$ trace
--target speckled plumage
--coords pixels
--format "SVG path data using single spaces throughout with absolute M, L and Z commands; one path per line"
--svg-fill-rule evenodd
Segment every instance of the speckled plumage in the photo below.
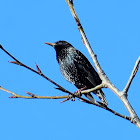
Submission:
M 52 46 L 53 46 L 56 52 L 56 57 L 59 64 L 60 68 L 62 74 L 65 79 L 73 84 L 79 89 L 80 89 L 86 86 L 88 90 L 89 89 L 92 88 L 100 84 L 101 84 L 101 80 L 98 75 L 96 71 L 95 71 L 93 67 L 85 56 L 79 51 L 72 46 L 72 45 L 65 41 L 59 41 L 51 44 L 53 44 L 54 45 L 48 44 Z M 107 105 L 107 100 L 106 102 L 105 96 L 101 89 L 93 92 L 96 95 L 100 98 L 103 104 Z M 91 94 L 87 94 L 90 96 L 87 96 L 87 97 L 91 96 L 90 97 L 90 101 L 92 97 L 93 98 Z

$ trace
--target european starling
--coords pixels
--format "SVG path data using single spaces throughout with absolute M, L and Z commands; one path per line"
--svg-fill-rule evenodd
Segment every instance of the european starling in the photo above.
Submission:
M 57 41 L 59 42 L 51 43 L 46 42 L 45 44 L 47 44 L 53 46 L 56 52 L 56 58 L 59 64 L 61 73 L 66 80 L 73 84 L 79 89 L 80 89 L 84 88 L 89 89 L 93 88 L 98 85 L 102 82 L 98 74 L 93 67 L 86 57 L 79 51 L 76 49 L 69 43 L 65 41 Z M 92 92 L 99 97 L 103 104 L 106 105 L 108 104 L 105 98 L 105 95 L 101 89 L 97 90 Z M 93 96 L 89 93 L 84 95 L 88 98 L 89 98 L 90 101 L 95 102 Z

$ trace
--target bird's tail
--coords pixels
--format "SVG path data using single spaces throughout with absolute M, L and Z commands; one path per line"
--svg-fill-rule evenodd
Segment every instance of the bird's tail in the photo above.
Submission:
M 101 89 L 94 91 L 94 94 L 101 100 L 103 104 L 107 106 L 108 104 L 107 100 L 105 99 L 105 95 Z
M 93 97 L 90 93 L 85 93 L 87 94 L 83 94 L 93 103 L 96 103 L 95 99 Z

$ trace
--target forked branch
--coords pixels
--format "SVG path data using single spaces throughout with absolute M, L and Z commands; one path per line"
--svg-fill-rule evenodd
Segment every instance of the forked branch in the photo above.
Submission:
M 129 79 L 128 83 L 125 88 L 124 91 L 120 91 L 119 89 L 114 86 L 105 73 L 101 67 L 97 59 L 96 55 L 93 51 L 87 38 L 83 28 L 78 17 L 74 8 L 73 1 L 74 0 L 66 0 L 67 3 L 74 18 L 76 22 L 77 26 L 82 38 L 82 40 L 90 55 L 94 63 L 100 77 L 102 81 L 102 82 L 105 86 L 106 87 L 111 89 L 121 100 L 128 111 L 131 117 L 132 123 L 136 124 L 140 129 L 140 120 L 133 108 L 129 102 L 127 98 L 127 96 L 126 92 L 128 92 L 128 90 L 133 79 L 137 71 L 139 62 L 138 63 L 136 67 L 135 69 L 134 67 L 134 72 L 130 78 L 130 81 Z

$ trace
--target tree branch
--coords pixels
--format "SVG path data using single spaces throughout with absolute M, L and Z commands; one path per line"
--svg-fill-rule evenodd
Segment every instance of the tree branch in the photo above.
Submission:
M 37 71 L 24 64 L 17 59 L 13 56 L 7 51 L 1 46 L 3 45 L 0 45 L 0 48 L 8 55 L 16 61 L 8 61 L 11 63 L 22 66 L 31 71 L 39 75 L 47 80 L 58 87 L 59 88 L 55 88 L 61 90 L 62 91 L 71 95 L 72 95 L 73 98 L 77 97 L 78 98 L 87 103 L 95 105 L 99 107 L 102 107 L 103 109 L 102 105 L 100 105 L 96 103 L 90 101 L 84 98 L 80 97 L 77 95 L 72 93 L 61 86 L 46 76 L 42 73 L 38 65 L 36 64 Z M 15 94 L 16 97 L 20 96 L 21 99 L 21 96 L 14 93 L 13 92 L 13 96 Z M 38 95 L 34 96 L 33 98 L 37 96 Z M 8 90 L 6 91 L 10 93 Z M 48 97 L 49 96 L 45 97 L 48 98 Z M 12 92 L 11 93 L 12 95 Z
M 74 8 L 74 6 L 71 2 L 70 0 L 66 0 L 67 3 L 74 18 L 76 22 L 77 26 L 82 38 L 82 40 L 90 55 L 94 63 L 100 77 L 102 81 L 102 82 L 106 87 L 111 89 L 121 100 L 128 111 L 131 117 L 131 119 L 132 123 L 136 124 L 138 127 L 139 129 L 140 127 L 140 120 L 136 113 L 129 102 L 127 98 L 126 93 L 119 91 L 119 89 L 114 86 L 105 73 L 101 67 L 94 52 L 93 51 L 87 38 L 83 28 L 78 17 Z
M 138 70 L 140 61 L 140 55 L 136 62 L 132 72 L 128 81 L 123 91 L 123 92 L 127 94 L 128 91 L 133 80 Z
M 73 96 L 71 97 L 75 97 L 81 99 L 81 101 L 85 102 L 86 103 L 91 104 L 106 110 L 114 114 L 115 115 L 130 121 L 131 119 L 131 118 L 116 112 L 116 111 L 113 110 L 108 107 L 101 104 L 99 104 L 95 102 L 94 103 L 90 101 L 85 99 L 85 98 L 80 97 L 75 94 L 74 94 L 69 91 L 68 91 L 50 79 L 44 75 L 37 64 L 36 65 L 37 71 L 36 71 L 33 69 L 22 63 L 14 57 L 0 45 L 0 48 L 7 54 L 16 61 L 10 61 L 10 63 L 16 64 L 24 67 L 37 74 L 38 74 L 58 87 L 58 89 L 71 95 Z M 27 96 L 19 95 L 0 86 L 0 90 L 2 90 L 13 95 L 13 96 L 9 97 L 12 98 L 17 98 L 34 99 L 56 99 L 69 98 L 69 96 L 40 96 L 33 94 L 29 92 L 26 92 L 26 93 L 31 96 Z M 95 90 L 99 89 L 106 86 L 103 85 L 105 84 L 101 84 L 91 89 L 81 91 L 81 94 L 83 94 L 94 91 Z
M 53 81 L 49 78 L 44 75 L 41 71 L 37 65 L 36 63 L 36 67 L 38 71 L 35 70 L 22 63 L 14 57 L 7 51 L 1 46 L 3 45 L 0 45 L 0 48 L 8 55 L 16 61 L 8 61 L 11 63 L 22 66 L 37 74 L 40 75 L 47 80 L 58 87 L 58 88 L 64 92 L 71 94 L 71 92 L 69 92 L 69 91 L 65 89 L 61 86 L 55 82 Z
M 9 97 L 12 98 L 18 98 L 33 99 L 61 99 L 69 97 L 67 96 L 40 96 L 33 94 L 29 92 L 25 92 L 29 95 L 31 96 L 27 96 L 19 95 L 13 92 L 1 87 L 0 85 L 0 90 L 2 90 L 13 95 L 14 96 Z M 116 112 L 117 111 L 115 111 L 111 109 L 106 106 L 106 107 L 95 103 L 93 104 L 93 103 L 89 101 L 89 102 L 87 103 L 92 104 L 106 110 L 114 114 L 115 115 L 125 119 L 129 121 L 131 121 L 131 118 Z M 86 103 L 86 100 L 85 101 Z
M 1 87 L 0 85 L 0 90 L 2 90 L 13 95 L 14 96 L 8 97 L 11 98 L 19 98 L 32 99 L 36 98 L 37 99 L 61 99 L 69 97 L 65 95 L 66 96 L 40 96 L 33 94 L 29 92 L 25 92 L 29 95 L 31 96 L 27 96 L 19 95 L 13 92 Z

